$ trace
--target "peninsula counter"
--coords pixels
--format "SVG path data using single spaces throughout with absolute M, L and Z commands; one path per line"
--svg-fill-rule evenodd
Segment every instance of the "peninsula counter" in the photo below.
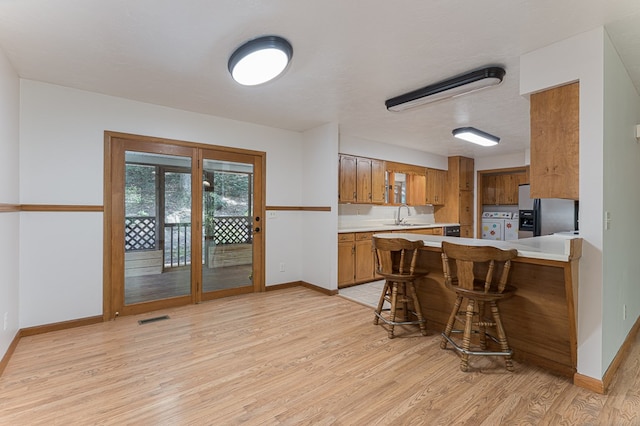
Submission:
M 428 275 L 417 283 L 418 295 L 428 328 L 441 332 L 444 328 L 455 300 L 455 293 L 445 288 L 441 256 L 441 241 L 465 245 L 488 245 L 504 249 L 518 249 L 518 256 L 511 262 L 510 281 L 517 289 L 516 295 L 500 303 L 500 310 L 509 343 L 514 352 L 514 359 L 533 364 L 569 377 L 575 374 L 577 367 L 577 329 L 578 263 L 582 248 L 582 239 L 564 236 L 545 236 L 509 241 L 497 241 L 400 233 L 378 233 L 376 237 L 422 240 L 426 246 L 419 251 L 418 266 L 429 271 Z

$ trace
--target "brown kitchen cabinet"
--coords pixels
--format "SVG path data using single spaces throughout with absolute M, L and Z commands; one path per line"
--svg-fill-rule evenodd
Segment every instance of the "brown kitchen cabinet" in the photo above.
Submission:
M 560 198 L 577 200 L 579 196 L 579 83 L 576 82 L 530 95 L 530 198 Z
M 353 233 L 346 233 L 344 234 L 338 234 L 338 287 L 341 288 L 350 284 L 354 281 L 355 260 L 354 235 Z
M 408 174 L 406 177 L 406 204 L 413 206 L 418 206 L 425 205 L 426 193 L 427 184 L 426 175 Z
M 489 205 L 498 205 L 497 190 L 497 175 L 483 175 L 482 178 L 482 186 L 481 190 L 482 196 L 482 204 Z
M 339 157 L 339 202 L 344 203 L 357 203 L 357 188 L 356 184 L 357 178 L 357 160 L 355 156 L 341 155 Z
M 426 182 L 426 204 L 437 205 L 445 205 L 446 181 L 446 171 L 435 169 L 427 169 Z
M 472 158 L 462 157 L 451 157 L 456 159 L 458 172 L 458 176 L 457 178 L 459 185 L 459 190 L 469 190 L 473 191 L 474 187 L 474 161 Z
M 469 225 L 463 226 L 461 224 L 460 229 L 460 237 L 465 238 L 474 238 L 473 233 L 473 225 Z
M 401 231 L 393 231 L 396 232 L 403 232 L 416 234 L 425 235 L 443 235 L 443 233 L 442 228 L 438 227 L 439 228 L 426 228 L 412 229 Z
M 500 173 L 482 176 L 481 194 L 482 198 L 481 203 L 484 205 L 518 205 L 519 186 L 528 182 L 526 171 Z
M 446 183 L 446 202 L 444 206 L 435 209 L 434 214 L 437 223 L 459 223 L 461 226 L 461 236 L 464 236 L 464 227 L 467 226 L 473 229 L 474 221 L 473 210 L 474 212 L 474 182 L 473 178 L 474 160 L 466 157 L 455 156 L 448 159 L 448 169 Z M 473 239 L 472 230 L 468 237 Z
M 373 232 L 345 233 L 338 234 L 338 289 L 352 285 L 372 281 L 376 279 L 374 271 L 375 269 L 375 261 L 372 243 Z
M 341 154 L 339 156 L 339 203 L 348 203 L 379 204 L 385 203 L 385 172 L 384 161 L 367 158 Z

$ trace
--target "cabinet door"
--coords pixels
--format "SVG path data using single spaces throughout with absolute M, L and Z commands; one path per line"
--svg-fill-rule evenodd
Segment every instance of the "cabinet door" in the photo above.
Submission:
M 465 226 L 461 226 L 460 229 L 460 237 L 467 238 L 474 238 L 473 235 L 473 226 L 471 225 L 467 225 Z
M 460 191 L 459 220 L 460 225 L 473 225 L 473 191 Z
M 409 174 L 406 176 L 407 188 L 407 204 L 415 206 L 418 205 L 424 205 L 426 202 L 426 175 L 421 175 Z
M 434 235 L 434 229 L 442 229 L 440 228 L 423 228 L 419 229 L 414 229 L 406 231 L 406 232 L 415 234 L 426 235 Z
M 374 277 L 374 261 L 372 243 L 370 238 L 366 240 L 355 241 L 355 282 L 371 281 Z
M 356 202 L 356 181 L 357 177 L 356 170 L 356 157 L 344 155 L 339 155 L 339 202 L 346 203 L 352 203 Z
M 353 283 L 355 276 L 355 250 L 353 241 L 338 242 L 338 287 L 340 288 Z
M 519 181 L 515 174 L 504 174 L 497 176 L 497 190 L 496 192 L 497 204 L 504 205 L 518 205 L 518 189 Z
M 357 158 L 357 164 L 356 171 L 357 169 L 356 190 L 356 203 L 371 203 L 372 198 L 371 185 L 371 160 L 367 158 Z
M 446 171 L 434 169 L 427 169 L 427 189 L 426 200 L 427 204 L 438 205 L 444 205 L 446 188 Z
M 579 83 L 574 83 L 530 95 L 530 102 L 531 135 L 530 142 L 530 197 L 535 198 L 560 198 L 577 200 L 579 196 Z
M 371 191 L 372 195 L 371 202 L 375 204 L 381 204 L 385 203 L 385 196 L 386 192 L 385 183 L 385 162 L 380 160 L 375 160 L 371 159 Z
M 460 173 L 459 190 L 474 190 L 474 160 L 470 158 L 464 157 L 460 157 Z
M 497 199 L 496 195 L 497 191 L 497 176 L 493 175 L 482 176 L 482 204 L 487 205 L 497 205 Z

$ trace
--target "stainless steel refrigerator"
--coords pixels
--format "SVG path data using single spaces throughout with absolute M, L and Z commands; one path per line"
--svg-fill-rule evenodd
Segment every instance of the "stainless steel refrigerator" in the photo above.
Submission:
M 519 190 L 519 230 L 518 234 L 519 238 L 525 238 L 534 236 L 549 235 L 558 232 L 563 232 L 576 231 L 578 226 L 578 202 L 573 200 L 557 199 L 530 199 L 530 185 L 520 185 Z

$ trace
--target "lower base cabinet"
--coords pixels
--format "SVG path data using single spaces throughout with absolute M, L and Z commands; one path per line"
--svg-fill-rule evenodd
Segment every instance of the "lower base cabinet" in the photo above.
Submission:
M 358 232 L 356 233 L 342 233 L 338 234 L 338 288 L 348 287 L 354 285 L 374 281 L 382 278 L 375 272 L 375 255 L 372 244 L 372 238 L 375 232 Z M 419 228 L 421 229 L 400 230 L 392 232 L 405 233 L 411 233 L 427 235 L 443 235 L 443 228 Z
M 376 280 L 374 250 L 373 252 L 372 241 L 373 232 L 364 232 L 360 233 L 348 233 L 338 234 L 338 289 L 352 285 Z

